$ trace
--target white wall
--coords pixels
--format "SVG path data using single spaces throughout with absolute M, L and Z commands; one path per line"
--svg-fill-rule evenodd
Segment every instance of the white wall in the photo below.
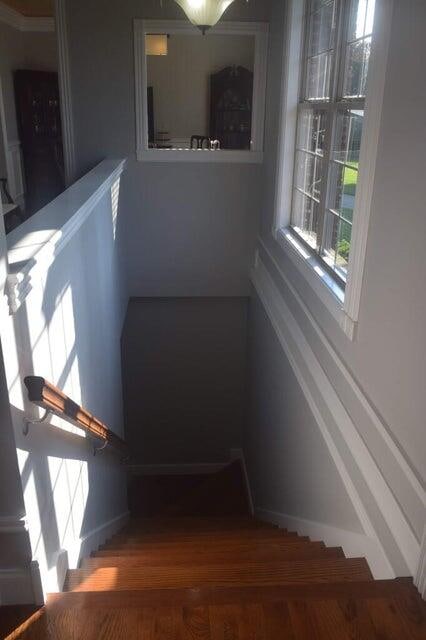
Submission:
M 191 135 L 209 135 L 210 115 L 210 76 L 228 66 L 240 66 L 253 71 L 254 61 L 254 36 L 237 36 L 215 35 L 207 33 L 204 37 L 171 35 L 168 40 L 168 56 L 147 56 L 148 85 L 153 87 L 154 99 L 155 131 L 169 131 L 171 138 L 190 139 Z
M 49 424 L 31 426 L 28 437 L 23 434 L 23 415 L 38 416 L 38 411 L 28 403 L 23 381 L 25 375 L 38 375 L 47 379 L 104 422 L 119 435 L 123 434 L 120 340 L 127 302 L 127 293 L 120 265 L 119 184 L 119 165 L 112 161 L 105 162 L 8 236 L 10 270 L 17 273 L 17 288 L 10 287 L 9 301 L 13 314 L 2 333 L 16 445 L 33 557 L 39 563 L 44 591 L 56 591 L 61 588 L 67 566 L 76 568 L 80 556 L 87 555 L 123 523 L 127 510 L 125 472 L 116 453 L 106 450 L 94 457 L 92 446 L 79 430 L 56 418 Z
M 425 124 L 418 116 L 418 107 L 426 98 L 426 85 L 418 79 L 423 77 L 426 60 L 424 29 L 426 22 L 426 6 L 421 0 L 395 0 L 394 12 L 374 192 L 358 330 L 355 341 L 351 342 L 289 259 L 285 257 L 271 233 L 273 219 L 279 118 L 279 97 L 282 68 L 282 43 L 284 20 L 282 3 L 275 2 L 270 66 L 264 198 L 261 232 L 264 244 L 259 253 L 316 360 L 337 394 L 332 404 L 325 404 L 322 409 L 328 428 L 332 429 L 331 412 L 342 406 L 355 430 L 333 436 L 350 478 L 396 574 L 413 573 L 426 520 L 424 485 L 426 477 L 426 433 L 424 422 L 426 403 L 423 385 L 426 375 L 426 343 L 424 337 L 426 318 L 426 303 L 423 295 L 426 259 L 423 247 L 426 231 L 423 187 L 418 177 L 425 164 L 424 156 Z M 263 428 L 264 410 L 258 398 L 257 419 L 252 426 L 254 433 Z M 356 438 L 358 433 L 366 449 L 355 450 L 348 438 L 349 432 Z M 295 470 L 290 482 L 298 487 L 305 469 Z M 281 377 L 269 394 L 279 394 L 286 383 Z M 290 508 L 287 497 L 282 493 L 282 512 Z M 254 329 L 254 341 L 261 340 L 259 329 Z M 300 411 L 308 400 L 300 398 Z M 283 431 L 289 427 L 282 422 Z

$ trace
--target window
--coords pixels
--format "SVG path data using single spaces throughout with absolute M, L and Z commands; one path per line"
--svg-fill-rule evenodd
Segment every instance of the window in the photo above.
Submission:
M 355 197 L 358 182 L 361 142 L 363 132 L 366 92 L 376 0 L 307 0 L 304 24 L 305 33 L 300 96 L 298 107 L 295 159 L 290 227 L 344 289 L 346 284 L 352 237 Z

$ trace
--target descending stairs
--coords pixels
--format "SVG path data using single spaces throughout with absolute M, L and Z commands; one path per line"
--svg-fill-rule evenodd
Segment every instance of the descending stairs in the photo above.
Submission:
M 124 529 L 82 562 L 80 569 L 68 571 L 64 593 L 51 595 L 42 615 L 12 638 L 104 640 L 138 639 L 147 640 L 251 640 L 379 639 L 383 640 L 426 639 L 426 608 L 409 580 L 375 581 L 364 558 L 345 558 L 342 548 L 327 548 L 324 544 L 255 520 L 244 512 L 246 508 L 238 471 L 235 466 L 223 472 L 187 486 L 187 492 L 176 501 L 177 483 L 169 479 L 173 500 L 164 500 L 158 514 L 146 517 L 133 499 L 133 510 L 136 514 Z M 230 502 L 239 515 L 230 515 Z M 163 499 L 167 492 L 161 479 Z

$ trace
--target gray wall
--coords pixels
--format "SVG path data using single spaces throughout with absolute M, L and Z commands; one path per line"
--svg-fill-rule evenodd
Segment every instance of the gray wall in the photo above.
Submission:
M 357 532 L 363 532 L 358 517 L 342 483 L 336 467 L 331 462 L 328 450 L 291 367 L 283 353 L 281 345 L 258 297 L 254 294 L 250 303 L 249 326 L 250 399 L 245 445 L 245 451 L 250 473 L 250 481 L 255 505 L 267 510 L 294 516 Z
M 129 156 L 130 161 L 122 187 L 124 216 L 128 234 L 126 258 L 130 292 L 134 296 L 152 296 L 249 295 L 249 268 L 253 255 L 259 208 L 262 171 L 261 165 L 158 164 L 136 163 L 135 156 L 133 17 L 183 19 L 185 15 L 175 2 L 165 2 L 161 10 L 158 0 L 113 0 L 107 4 L 100 1 L 69 0 L 67 4 L 70 38 L 72 83 L 74 106 L 78 172 L 83 172 L 106 155 Z M 269 1 L 253 0 L 248 4 L 238 1 L 226 13 L 226 19 L 253 20 L 269 20 Z
M 241 446 L 243 421 L 245 409 L 246 335 L 247 298 L 172 298 L 168 299 L 135 300 L 130 303 L 123 335 L 123 366 L 126 437 L 135 463 L 223 462 L 229 458 L 229 448 Z
M 135 147 L 133 18 L 186 19 L 176 2 L 165 2 L 162 10 L 157 0 L 113 0 L 107 3 L 96 0 L 67 0 L 69 26 L 71 66 L 78 172 L 82 173 L 105 156 L 129 156 L 129 163 L 121 187 L 124 258 L 130 296 L 177 297 L 237 297 L 249 295 L 249 270 L 253 260 L 263 171 L 261 165 L 233 164 L 153 164 L 135 162 Z M 194 343 L 192 353 L 200 359 L 201 378 L 210 384 L 208 392 L 198 386 L 189 405 L 195 411 L 189 421 L 179 420 L 180 432 L 173 435 L 173 451 L 170 433 L 177 428 L 176 415 L 163 407 L 161 431 L 155 406 L 145 407 L 142 415 L 131 399 L 144 392 L 145 386 L 125 387 L 128 421 L 128 435 L 141 461 L 162 462 L 173 459 L 185 462 L 222 459 L 229 444 L 240 445 L 240 388 L 244 383 L 239 342 L 245 337 L 246 321 L 239 300 L 215 304 L 212 319 L 207 318 L 212 309 L 207 300 L 199 307 L 176 305 L 168 320 L 171 335 L 179 334 L 185 324 L 189 326 L 198 320 L 207 327 L 214 319 L 217 331 L 215 342 L 222 336 L 229 348 L 226 358 L 226 370 L 235 372 L 236 400 L 228 401 L 223 369 L 224 353 L 214 351 L 202 337 Z M 130 305 L 124 344 L 125 366 L 158 382 L 154 396 L 159 397 L 163 390 L 156 374 L 154 362 L 132 362 L 136 354 L 146 355 L 148 334 L 158 346 L 158 361 L 170 361 L 169 342 L 160 341 L 154 327 L 164 316 L 156 317 L 157 307 L 151 307 L 149 323 L 140 322 L 140 305 Z M 253 0 L 248 4 L 238 1 L 226 12 L 226 18 L 233 20 L 269 20 L 269 1 Z M 181 392 L 188 398 L 188 387 L 184 387 L 183 380 L 192 385 L 194 372 L 183 354 L 178 366 L 174 363 L 174 376 L 182 381 Z M 138 439 L 139 429 L 149 423 L 146 439 Z M 226 327 L 237 342 L 233 348 L 226 335 Z M 216 388 L 222 400 L 214 409 Z M 154 427 L 158 445 L 150 444 Z M 204 427 L 199 431 L 199 418 L 205 415 Z M 224 417 L 224 406 L 230 411 L 228 417 Z M 163 441 L 168 444 L 158 449 Z
M 424 383 L 426 376 L 426 299 L 424 295 L 426 222 L 424 192 L 421 176 L 425 169 L 424 142 L 426 138 L 426 124 L 419 114 L 419 107 L 426 99 L 426 85 L 423 81 L 426 56 L 424 29 L 426 22 L 426 4 L 421 0 L 396 0 L 392 28 L 374 191 L 357 338 L 351 342 L 292 263 L 284 255 L 271 233 L 273 216 L 277 157 L 276 137 L 279 125 L 279 107 L 284 19 L 283 3 L 275 1 L 272 20 L 273 30 L 268 84 L 267 145 L 261 226 L 261 235 L 270 252 L 324 332 L 331 345 L 352 374 L 406 460 L 422 483 L 426 478 L 426 432 L 425 428 L 426 402 Z M 261 251 L 261 255 L 316 356 L 329 377 L 375 459 L 391 490 L 404 507 L 419 542 L 425 517 L 419 510 L 414 514 L 415 503 L 402 497 L 402 482 L 406 480 L 390 462 L 387 451 L 377 445 L 375 429 L 356 414 L 347 382 L 337 375 L 304 310 L 283 282 L 265 253 Z M 266 389 L 260 373 L 255 379 L 254 406 L 255 418 L 249 432 L 249 441 L 257 442 L 269 418 L 269 405 L 281 405 L 283 413 L 288 380 L 282 373 L 279 383 Z M 296 509 L 283 489 L 277 499 L 277 487 L 263 490 L 271 481 L 266 467 L 259 473 L 260 463 L 256 458 L 253 463 L 263 502 L 281 501 L 281 511 Z M 259 322 L 251 321 L 252 340 L 259 352 L 266 340 L 272 341 L 273 328 L 267 323 L 260 327 Z M 294 467 L 290 480 L 293 486 L 299 486 L 307 469 Z M 277 366 L 271 355 L 264 365 L 271 379 Z M 301 414 L 308 408 L 304 397 L 300 395 L 296 403 Z M 323 464 L 324 473 L 331 477 L 333 463 L 325 458 Z M 280 426 L 283 431 L 292 428 L 287 414 L 283 415 Z M 289 368 L 281 349 L 282 368 Z M 313 507 L 306 517 L 314 519 L 316 512 Z M 331 523 L 332 513 L 325 511 L 324 515 Z M 312 491 L 316 487 L 312 478 Z

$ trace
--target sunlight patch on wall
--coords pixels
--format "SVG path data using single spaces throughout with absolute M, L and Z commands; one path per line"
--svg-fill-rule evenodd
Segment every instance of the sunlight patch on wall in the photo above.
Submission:
M 116 232 L 118 213 L 119 196 L 120 188 L 120 178 L 111 186 L 111 194 L 112 216 L 112 221 L 113 239 L 116 240 Z

